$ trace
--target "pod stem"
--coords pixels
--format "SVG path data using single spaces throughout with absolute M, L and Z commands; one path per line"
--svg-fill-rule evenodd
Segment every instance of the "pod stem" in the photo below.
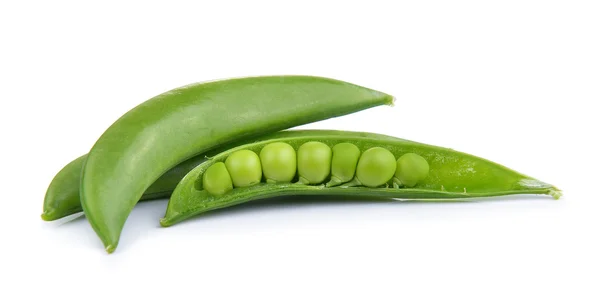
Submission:
M 352 180 L 339 186 L 341 188 L 345 188 L 357 186 L 361 186 L 362 184 L 355 176 Z
M 310 183 L 310 181 L 305 178 L 301 176 L 300 175 L 298 182 L 296 182 L 296 184 L 303 185 L 309 185 Z
M 331 180 L 328 182 L 327 182 L 325 186 L 327 187 L 331 187 L 336 186 L 342 184 L 342 180 L 335 176 L 332 176 Z
M 403 183 L 396 177 L 394 177 L 393 180 L 393 188 L 398 189 L 402 187 L 403 187 Z

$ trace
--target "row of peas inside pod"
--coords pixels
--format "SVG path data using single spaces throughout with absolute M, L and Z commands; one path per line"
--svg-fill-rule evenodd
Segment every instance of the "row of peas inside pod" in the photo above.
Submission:
M 250 150 L 239 150 L 228 156 L 225 162 L 217 162 L 210 166 L 202 176 L 202 188 L 212 195 L 222 195 L 230 191 L 235 187 L 249 187 L 263 182 L 270 183 L 295 183 L 310 185 L 324 185 L 328 187 L 354 187 L 358 186 L 373 187 L 414 187 L 429 175 L 429 165 L 426 159 L 416 153 L 406 153 L 396 159 L 390 151 L 381 147 L 373 147 L 361 152 L 357 146 L 351 143 L 339 143 L 332 147 L 324 143 L 316 141 L 303 143 L 296 152 L 292 146 L 284 142 L 276 142 L 265 145 L 258 154 Z

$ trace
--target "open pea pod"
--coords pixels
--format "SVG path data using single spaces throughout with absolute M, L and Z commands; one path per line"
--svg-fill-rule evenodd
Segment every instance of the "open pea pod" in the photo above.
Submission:
M 162 226 L 170 226 L 189 218 L 212 210 L 224 208 L 259 199 L 291 195 L 330 195 L 417 199 L 458 199 L 522 194 L 534 194 L 549 195 L 557 199 L 561 196 L 561 191 L 552 185 L 543 182 L 486 159 L 450 149 L 379 134 L 371 133 L 330 130 L 297 130 L 278 132 L 265 138 L 227 150 L 212 157 L 189 172 L 179 183 L 172 194 L 165 215 L 160 222 Z M 394 185 L 397 177 L 387 175 L 383 178 L 388 181 L 379 186 L 366 186 L 356 182 L 357 174 L 351 182 L 341 183 L 337 177 L 331 174 L 319 184 L 304 184 L 298 174 L 288 182 L 268 182 L 264 175 L 259 183 L 243 187 L 226 187 L 223 194 L 213 195 L 203 187 L 204 175 L 213 165 L 226 162 L 229 156 L 237 151 L 248 150 L 260 154 L 264 147 L 276 143 L 285 143 L 297 150 L 307 142 L 320 142 L 332 148 L 339 144 L 351 144 L 357 147 L 362 155 L 377 148 L 385 153 L 371 154 L 387 156 L 384 150 L 389 151 L 396 160 L 405 155 L 419 155 L 428 163 L 428 175 L 411 187 Z M 350 166 L 364 167 L 367 175 L 387 171 L 378 169 L 368 171 L 371 164 L 361 165 L 361 161 L 345 161 Z M 349 149 L 350 153 L 343 153 L 340 163 L 344 163 L 344 157 L 353 154 Z M 378 176 L 370 176 L 362 178 L 376 180 Z M 350 168 L 348 172 L 355 172 L 354 168 Z M 343 171 L 347 168 L 337 168 Z

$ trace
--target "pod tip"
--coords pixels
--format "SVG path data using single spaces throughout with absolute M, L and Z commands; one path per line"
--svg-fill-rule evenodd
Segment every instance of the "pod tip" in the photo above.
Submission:
M 171 225 L 167 219 L 165 218 L 161 218 L 160 221 L 160 225 L 163 227 L 167 227 L 171 226 Z
M 557 200 L 563 195 L 561 190 L 555 188 L 548 190 L 548 194 L 552 196 L 555 200 Z
M 116 248 L 116 245 L 111 245 L 113 244 L 106 246 L 105 248 L 107 252 L 108 253 L 110 254 L 114 252 Z
M 396 103 L 396 97 L 390 95 L 387 103 L 386 104 L 391 107 L 394 107 Z
M 42 220 L 47 221 L 51 221 L 55 220 L 55 218 L 52 211 L 46 210 L 41 215 Z

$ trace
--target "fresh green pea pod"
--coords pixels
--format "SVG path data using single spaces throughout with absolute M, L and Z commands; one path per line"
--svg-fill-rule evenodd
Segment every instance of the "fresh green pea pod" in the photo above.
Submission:
M 223 152 L 189 172 L 179 183 L 170 198 L 165 216 L 160 220 L 161 226 L 170 226 L 189 218 L 213 210 L 232 206 L 253 200 L 288 195 L 331 195 L 417 199 L 460 199 L 521 194 L 539 194 L 550 195 L 557 199 L 561 196 L 561 191 L 553 186 L 488 160 L 475 156 L 450 149 L 416 142 L 379 134 L 358 132 L 327 130 L 279 131 L 277 136 L 237 147 Z M 430 169 L 427 177 L 413 188 L 378 187 L 374 188 L 359 186 L 351 187 L 315 185 L 306 185 L 295 183 L 285 183 L 275 184 L 261 183 L 250 187 L 235 188 L 226 194 L 218 197 L 196 187 L 196 182 L 211 164 L 226 159 L 229 154 L 241 149 L 258 151 L 266 145 L 275 142 L 285 142 L 296 149 L 303 144 L 310 141 L 318 141 L 332 146 L 346 141 L 357 146 L 362 152 L 375 147 L 380 147 L 389 151 L 397 158 L 407 153 L 415 153 L 421 155 L 428 161 Z
M 80 175 L 82 167 L 88 155 L 83 155 L 70 162 L 59 171 L 54 177 L 49 185 L 44 198 L 43 211 L 41 218 L 46 221 L 53 221 L 69 215 L 77 213 L 82 211 L 79 196 L 79 191 Z
M 44 198 L 43 211 L 41 218 L 46 221 L 54 221 L 70 215 L 83 212 L 80 199 L 80 184 L 82 167 L 88 154 L 79 157 L 69 163 L 58 172 L 51 182 L 47 190 Z M 222 146 L 182 162 L 165 173 L 146 190 L 140 200 L 143 201 L 161 198 L 168 198 L 178 183 L 187 173 L 210 157 L 228 149 L 251 142 L 257 138 L 251 138 Z
M 393 97 L 384 93 L 334 79 L 306 76 L 263 76 L 220 80 L 181 87 L 151 98 L 123 115 L 104 132 L 91 149 L 83 167 L 80 188 L 80 198 L 85 215 L 109 253 L 116 249 L 125 223 L 131 211 L 148 187 L 164 173 L 183 161 L 221 145 L 325 119 L 348 114 L 369 108 L 393 103 Z
M 46 221 L 54 221 L 70 215 L 78 213 L 83 211 L 80 200 L 80 187 L 81 171 L 87 155 L 83 155 L 74 160 L 61 169 L 55 176 L 51 182 L 45 194 L 43 208 L 42 219 Z M 168 171 L 163 175 L 148 188 L 140 199 L 140 201 L 169 197 L 176 185 L 185 175 L 189 171 L 207 159 L 203 156 L 197 156 L 193 158 L 185 161 Z M 206 155 L 212 155 L 217 154 L 217 152 L 210 152 Z

